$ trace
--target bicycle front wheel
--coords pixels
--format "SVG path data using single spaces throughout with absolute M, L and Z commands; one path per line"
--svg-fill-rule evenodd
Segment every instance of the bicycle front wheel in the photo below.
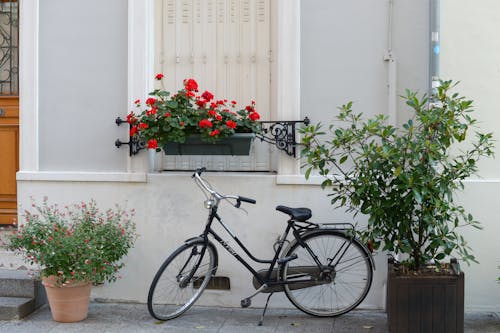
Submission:
M 283 285 L 285 292 L 290 301 L 300 310 L 310 315 L 324 317 L 334 317 L 345 313 L 353 309 L 361 303 L 368 293 L 372 282 L 372 266 L 370 260 L 370 255 L 367 251 L 356 239 L 352 239 L 341 232 L 333 230 L 320 230 L 304 236 L 303 240 L 316 256 L 322 266 L 319 266 L 306 248 L 295 242 L 287 253 L 287 257 L 296 254 L 297 258 L 285 264 L 282 270 L 282 279 L 291 283 Z M 310 281 L 294 283 L 294 281 Z
M 156 274 L 151 285 L 148 296 L 148 310 L 153 317 L 159 320 L 169 320 L 178 317 L 190 308 L 202 294 L 216 268 L 215 266 L 217 261 L 216 256 L 215 249 L 209 242 L 208 244 L 202 241 L 198 241 L 184 244 L 171 254 L 165 261 Z

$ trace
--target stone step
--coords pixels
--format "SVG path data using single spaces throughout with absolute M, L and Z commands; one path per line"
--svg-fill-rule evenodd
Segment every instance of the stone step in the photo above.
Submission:
M 34 298 L 22 297 L 0 297 L 0 320 L 9 320 L 18 319 L 22 318 L 31 313 L 36 309 L 36 306 Z
M 0 269 L 0 320 L 22 318 L 47 302 L 47 299 L 45 291 L 40 281 L 35 280 L 26 270 L 16 270 Z
M 30 276 L 26 270 L 16 270 L 0 269 L 0 296 L 11 297 L 22 297 L 35 298 L 37 294 L 38 290 L 38 283 Z

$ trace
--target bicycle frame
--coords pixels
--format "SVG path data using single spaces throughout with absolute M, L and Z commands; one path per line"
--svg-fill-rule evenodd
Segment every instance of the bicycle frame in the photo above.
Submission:
M 281 286 L 287 284 L 297 284 L 311 282 L 311 279 L 303 279 L 285 280 L 279 281 L 279 274 L 276 280 L 272 279 L 272 274 L 277 265 L 279 258 L 284 246 L 284 242 L 280 242 L 279 246 L 275 249 L 275 253 L 273 258 L 269 260 L 256 258 L 223 221 L 217 212 L 217 206 L 211 207 L 211 209 L 204 232 L 201 236 L 208 245 L 208 235 L 210 235 L 229 253 L 249 271 L 261 285 L 266 287 Z M 250 259 L 256 262 L 261 263 L 270 264 L 264 277 L 260 274 L 225 241 L 212 229 L 213 220 L 217 220 L 220 224 Z M 335 267 L 332 264 L 335 259 L 340 260 L 350 244 L 345 245 L 345 248 L 340 248 L 332 259 L 325 265 L 322 264 L 314 253 L 302 239 L 299 230 L 295 227 L 293 219 L 290 219 L 284 232 L 280 239 L 286 239 L 291 230 L 297 242 L 307 250 L 316 263 L 319 270 L 323 267 Z
M 291 217 L 287 222 L 287 226 L 283 234 L 280 238 L 279 245 L 275 250 L 274 257 L 270 260 L 256 258 L 238 238 L 224 222 L 217 212 L 219 203 L 222 199 L 233 199 L 237 201 L 235 207 L 239 208 L 241 201 L 255 203 L 255 200 L 237 196 L 223 196 L 211 188 L 196 172 L 193 176 L 201 189 L 211 194 L 207 202 L 210 209 L 204 231 L 200 236 L 204 241 L 205 245 L 202 251 L 202 255 L 208 245 L 208 235 L 210 235 L 229 253 L 249 271 L 260 284 L 262 288 L 277 286 L 282 286 L 286 284 L 301 284 L 311 282 L 311 279 L 296 279 L 284 281 L 279 281 L 279 273 L 273 281 L 272 274 L 279 261 L 279 257 L 282 252 L 285 242 L 291 230 L 293 235 L 296 240 L 311 256 L 315 262 L 320 272 L 324 269 L 334 268 L 346 252 L 349 247 L 352 243 L 352 239 L 348 244 L 343 244 L 342 246 L 329 261 L 326 265 L 322 264 L 316 255 L 304 241 L 301 236 L 301 227 L 295 225 L 295 220 Z M 258 263 L 270 264 L 264 277 L 260 274 L 225 241 L 212 229 L 213 220 L 217 220 L 220 224 L 250 259 Z M 319 226 L 315 225 L 314 229 L 318 230 Z

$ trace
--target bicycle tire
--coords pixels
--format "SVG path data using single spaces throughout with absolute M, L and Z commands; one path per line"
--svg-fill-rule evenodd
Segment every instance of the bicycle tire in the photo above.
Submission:
M 360 244 L 358 240 L 352 239 L 341 231 L 331 230 L 317 230 L 303 236 L 303 240 L 317 256 L 322 265 L 326 265 L 325 261 L 336 253 L 341 247 L 350 244 L 332 272 L 327 273 L 330 280 L 319 278 L 320 270 L 308 251 L 295 240 L 286 253 L 286 258 L 297 254 L 297 258 L 284 264 L 281 271 L 282 280 L 304 279 L 309 277 L 313 280 L 322 282 L 306 283 L 307 287 L 291 284 L 284 284 L 284 290 L 289 300 L 300 310 L 310 315 L 321 317 L 334 317 L 348 312 L 358 306 L 365 298 L 371 286 L 373 275 L 373 271 L 370 254 L 366 248 Z
M 217 258 L 217 253 L 213 244 L 200 240 L 184 243 L 168 257 L 157 272 L 150 287 L 148 295 L 148 311 L 155 318 L 163 321 L 173 319 L 181 315 L 185 312 L 196 302 L 203 292 L 216 270 Z M 206 248 L 203 254 L 203 248 Z M 195 271 L 191 270 L 196 267 Z

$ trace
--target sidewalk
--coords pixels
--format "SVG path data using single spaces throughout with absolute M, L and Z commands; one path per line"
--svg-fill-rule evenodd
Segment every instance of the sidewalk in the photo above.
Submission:
M 216 308 L 194 307 L 181 317 L 167 322 L 158 322 L 150 317 L 145 304 L 131 304 L 97 303 L 93 302 L 90 306 L 88 319 L 79 323 L 67 324 L 57 323 L 52 320 L 49 308 L 45 305 L 31 315 L 21 320 L 11 321 L 0 321 L 0 333 L 29 333 L 33 332 L 42 333 L 81 333 L 86 332 L 99 333 L 118 332 L 129 333 L 163 332 L 200 333 L 204 332 L 233 333 L 267 332 L 278 333 L 348 333 L 387 333 L 386 315 L 384 312 L 370 311 L 353 311 L 337 318 L 317 318 L 306 315 L 297 310 L 268 309 L 263 326 L 257 326 L 262 309 Z M 500 333 L 500 313 L 467 313 L 465 319 L 465 333 Z

